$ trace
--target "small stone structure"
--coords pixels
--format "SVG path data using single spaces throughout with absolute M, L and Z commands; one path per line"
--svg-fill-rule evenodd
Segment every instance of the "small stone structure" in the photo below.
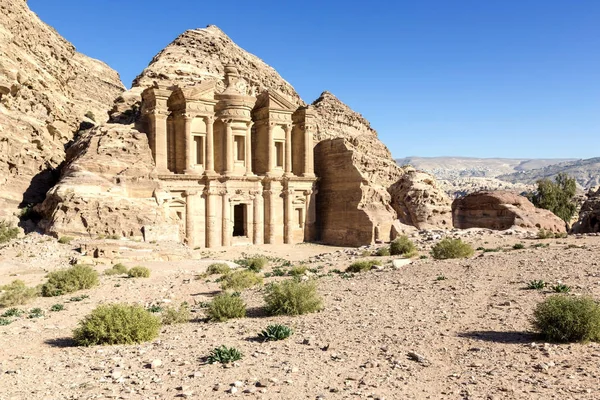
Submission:
M 140 130 L 147 133 L 160 184 L 154 196 L 169 218 L 179 221 L 181 235 L 189 246 L 210 248 L 238 244 L 287 244 L 315 240 L 315 181 L 313 154 L 313 114 L 309 108 L 296 106 L 275 90 L 266 90 L 255 97 L 246 95 L 236 67 L 230 64 L 225 67 L 225 91 L 215 94 L 216 82 L 209 81 L 188 87 L 167 87 L 156 84 L 142 92 L 142 117 Z

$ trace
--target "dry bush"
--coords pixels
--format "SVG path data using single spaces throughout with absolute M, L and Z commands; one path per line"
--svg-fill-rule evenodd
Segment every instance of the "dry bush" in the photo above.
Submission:
M 161 324 L 159 319 L 140 305 L 113 304 L 109 305 L 100 305 L 81 321 L 78 328 L 74 330 L 74 338 L 78 345 L 85 346 L 104 344 L 112 345 L 117 344 L 131 344 L 140 343 L 152 340 L 158 336 Z
M 254 272 L 260 272 L 268 263 L 268 259 L 263 256 L 254 256 L 243 259 L 237 260 L 236 259 L 236 263 L 247 268 L 248 269 Z
M 398 237 L 393 241 L 391 242 L 390 247 L 390 255 L 401 255 L 407 258 L 410 258 L 418 254 L 417 248 L 413 242 L 407 237 L 407 236 L 403 235 Z
M 128 274 L 128 269 L 124 264 L 120 263 L 116 264 L 111 268 L 104 271 L 104 274 L 109 276 L 114 275 L 121 275 Z
M 228 264 L 224 263 L 214 263 L 210 265 L 209 265 L 207 269 L 207 275 L 222 274 L 228 274 L 231 270 L 230 266 Z
M 303 265 L 299 265 L 301 266 L 295 266 L 290 269 L 288 273 L 291 276 L 296 277 L 300 277 L 304 275 L 308 269 L 309 268 Z
M 470 257 L 474 254 L 474 250 L 472 246 L 468 243 L 464 243 L 461 239 L 453 239 L 445 238 L 433 246 L 431 253 L 434 259 L 447 259 L 466 258 Z
M 377 256 L 390 256 L 391 254 L 391 252 L 390 247 L 381 247 L 376 251 L 374 255 Z
M 209 319 L 213 321 L 223 322 L 229 319 L 242 318 L 246 316 L 246 306 L 242 299 L 237 295 L 226 292 L 216 296 L 210 304 L 207 311 Z
M 371 270 L 374 266 L 380 266 L 381 262 L 377 260 L 363 260 L 359 261 L 356 261 L 346 268 L 346 272 L 358 273 L 359 272 L 367 271 Z
M 30 300 L 38 296 L 39 294 L 37 288 L 28 288 L 22 280 L 15 280 L 8 284 L 0 287 L 0 308 L 11 307 L 13 306 L 26 304 Z
M 128 271 L 128 277 L 133 278 L 149 278 L 151 273 L 149 269 L 145 267 L 141 266 L 137 266 L 132 268 Z
M 600 341 L 600 307 L 596 301 L 589 297 L 570 297 L 563 295 L 557 295 L 548 298 L 543 302 L 538 304 L 534 312 L 533 324 L 536 330 L 540 332 L 547 340 L 555 342 L 575 342 Z
M 19 232 L 19 228 L 15 227 L 14 227 L 8 222 L 4 220 L 0 220 L 0 244 L 3 243 L 7 242 L 18 237 Z
M 263 278 L 254 272 L 247 270 L 239 270 L 225 276 L 221 284 L 222 289 L 225 290 L 231 289 L 234 290 L 241 290 L 249 288 L 258 285 L 262 284 Z
M 98 274 L 90 265 L 78 264 L 70 268 L 49 273 L 48 276 L 48 281 L 42 285 L 42 295 L 46 297 L 56 296 L 77 291 L 77 290 L 88 289 L 97 285 L 98 283 Z
M 321 310 L 323 306 L 323 301 L 317 291 L 317 283 L 314 281 L 301 282 L 296 280 L 286 280 L 279 283 L 273 283 L 266 287 L 265 299 L 267 312 L 272 315 L 300 315 L 315 312 Z
M 161 318 L 162 324 L 167 325 L 185 323 L 189 321 L 191 313 L 189 306 L 186 302 L 182 302 L 179 307 L 169 306 L 162 310 Z

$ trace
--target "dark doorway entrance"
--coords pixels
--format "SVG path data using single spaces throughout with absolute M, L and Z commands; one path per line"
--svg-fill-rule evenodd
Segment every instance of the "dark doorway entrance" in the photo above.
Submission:
M 246 227 L 246 204 L 239 204 L 234 206 L 234 224 L 233 235 L 234 237 L 247 236 Z

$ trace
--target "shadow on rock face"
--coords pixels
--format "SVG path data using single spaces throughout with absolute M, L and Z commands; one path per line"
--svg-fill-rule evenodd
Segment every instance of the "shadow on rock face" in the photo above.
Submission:
M 457 334 L 458 337 L 490 342 L 509 344 L 518 344 L 529 343 L 539 339 L 539 335 L 531 332 L 512 332 L 490 331 L 470 331 L 468 332 L 462 332 Z

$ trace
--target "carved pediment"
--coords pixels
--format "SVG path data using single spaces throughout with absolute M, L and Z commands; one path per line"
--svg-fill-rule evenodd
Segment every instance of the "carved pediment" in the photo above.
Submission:
M 215 81 L 206 81 L 192 86 L 184 87 L 186 88 L 177 87 L 169 98 L 168 104 L 169 108 L 174 109 L 180 108 L 187 103 L 196 102 L 217 103 L 214 99 L 215 91 Z
M 291 112 L 295 111 L 297 107 L 284 96 L 278 92 L 274 90 L 265 90 L 257 97 L 257 101 L 254 109 L 268 108 L 274 110 L 288 111 Z

